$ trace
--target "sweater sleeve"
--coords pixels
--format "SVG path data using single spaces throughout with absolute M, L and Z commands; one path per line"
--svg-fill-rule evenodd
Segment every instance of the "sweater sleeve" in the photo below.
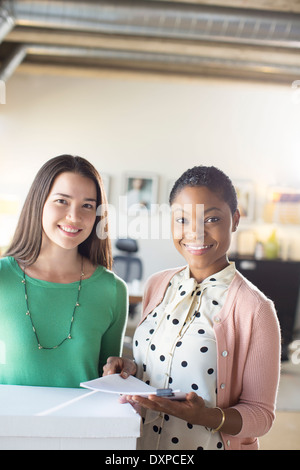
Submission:
M 112 322 L 110 326 L 103 336 L 101 343 L 101 349 L 99 363 L 99 374 L 102 375 L 103 367 L 106 363 L 108 356 L 121 356 L 123 344 L 128 312 L 128 296 L 126 284 L 120 278 L 115 278 L 115 295 L 114 297 L 115 303 Z
M 271 301 L 265 301 L 260 304 L 252 326 L 251 338 L 243 375 L 243 389 L 238 404 L 232 408 L 237 409 L 241 415 L 243 423 L 242 428 L 239 434 L 234 437 L 241 438 L 258 437 L 267 433 L 270 429 L 275 418 L 275 408 L 280 372 L 280 333 L 279 324 L 275 310 Z

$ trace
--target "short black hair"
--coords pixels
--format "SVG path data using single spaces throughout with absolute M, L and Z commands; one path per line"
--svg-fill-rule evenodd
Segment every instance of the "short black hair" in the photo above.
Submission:
M 213 166 L 204 166 L 195 166 L 192 168 L 185 171 L 176 181 L 170 193 L 169 200 L 170 205 L 172 205 L 176 196 L 178 195 L 180 191 L 186 187 L 206 187 L 210 190 L 215 193 L 227 203 L 233 215 L 236 211 L 238 206 L 236 191 L 229 177 L 224 172 Z

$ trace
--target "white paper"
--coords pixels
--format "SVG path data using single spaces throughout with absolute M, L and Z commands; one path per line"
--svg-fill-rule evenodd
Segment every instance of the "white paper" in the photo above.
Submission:
M 149 385 L 133 376 L 129 376 L 127 379 L 123 379 L 119 374 L 113 374 L 106 376 L 86 382 L 80 383 L 80 386 L 91 390 L 117 394 L 122 395 L 138 395 L 140 396 L 157 395 L 159 390 Z M 186 394 L 178 390 L 172 391 L 172 396 L 168 396 L 164 397 L 173 400 L 185 400 Z
M 81 383 L 80 386 L 93 390 L 96 390 L 108 393 L 122 394 L 129 395 L 135 395 L 146 396 L 157 393 L 157 389 L 149 385 L 133 376 L 130 376 L 126 379 L 122 378 L 119 374 L 112 374 L 103 377 L 86 382 Z

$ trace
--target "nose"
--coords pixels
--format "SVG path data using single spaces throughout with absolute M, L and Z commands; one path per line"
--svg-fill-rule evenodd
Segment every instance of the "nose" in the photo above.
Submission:
M 205 232 L 204 215 L 204 207 L 202 204 L 198 204 L 196 208 L 193 212 L 193 216 L 191 221 L 190 230 L 188 230 L 185 237 L 191 240 L 196 240 L 203 243 L 204 241 Z
M 204 225 L 201 221 L 200 223 L 197 223 L 196 225 L 192 230 L 185 233 L 185 238 L 192 241 L 193 240 L 199 242 L 204 243 L 205 234 Z
M 81 220 L 80 209 L 75 205 L 73 205 L 71 204 L 68 209 L 68 212 L 66 217 L 68 221 L 73 222 L 78 222 Z

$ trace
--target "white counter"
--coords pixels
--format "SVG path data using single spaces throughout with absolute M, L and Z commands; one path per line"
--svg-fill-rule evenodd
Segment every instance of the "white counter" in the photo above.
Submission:
M 136 441 L 140 433 L 140 418 L 129 404 L 119 404 L 117 395 L 81 389 L 53 388 L 0 385 L 0 450 L 47 449 L 53 450 L 94 449 L 116 450 L 127 449 L 131 450 L 136 448 Z

